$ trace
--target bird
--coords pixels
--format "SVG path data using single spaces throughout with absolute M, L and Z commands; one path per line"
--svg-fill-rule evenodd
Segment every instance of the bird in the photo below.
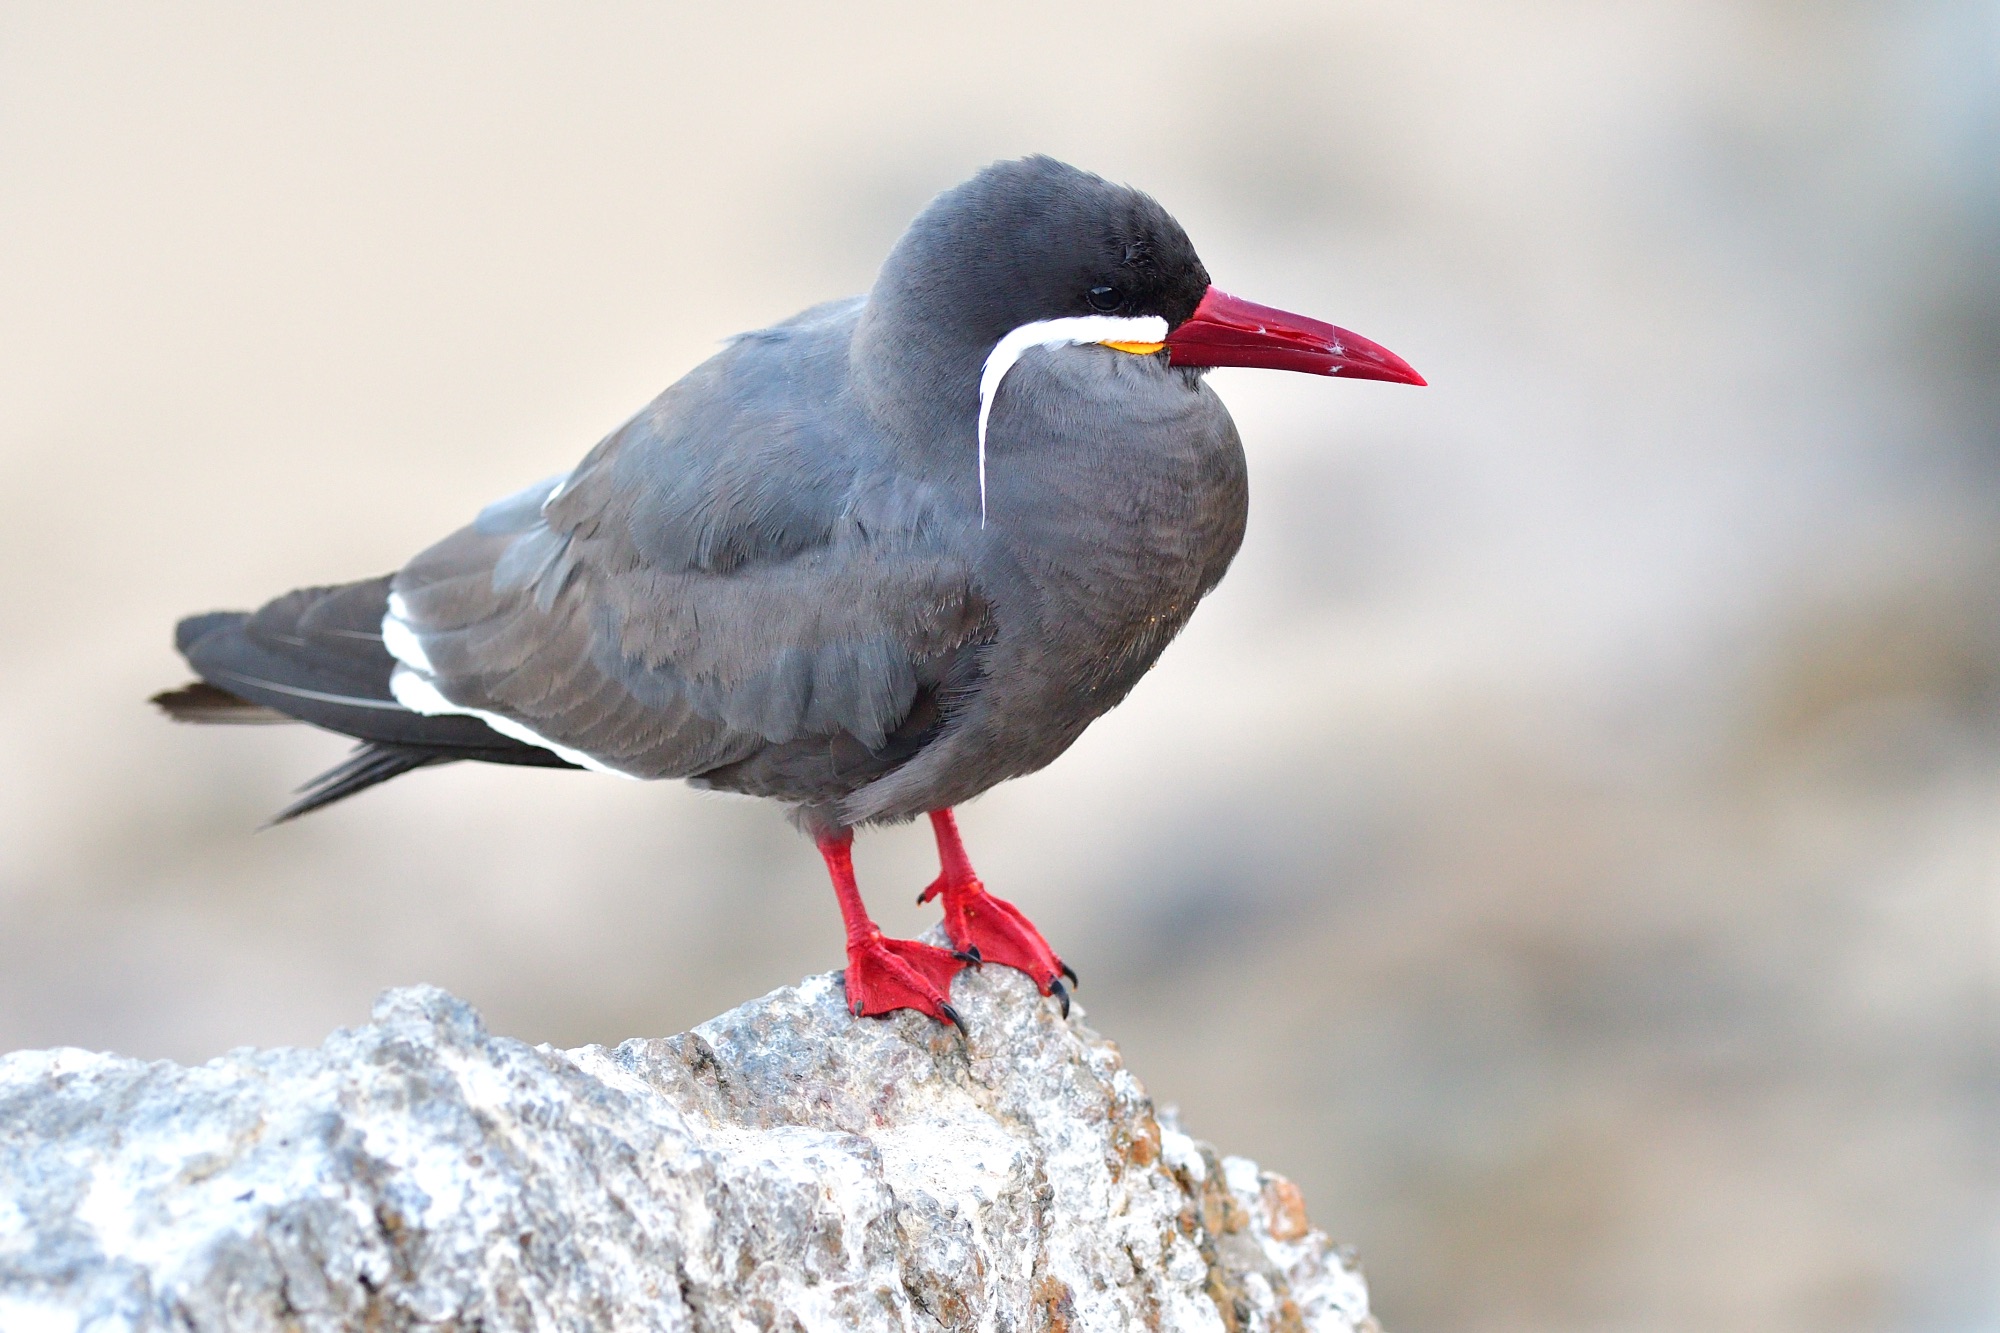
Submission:
M 1183 227 L 1150 195 L 1040 154 L 992 164 L 929 202 L 894 245 L 869 290 L 734 338 L 593 447 L 575 467 L 499 500 L 386 576 L 287 592 L 257 610 L 195 614 L 177 623 L 175 645 L 199 679 L 153 698 L 171 718 L 198 723 L 300 721 L 359 741 L 350 759 L 312 780 L 272 822 L 290 820 L 417 769 L 458 761 L 576 768 L 768 798 L 783 804 L 823 857 L 845 927 L 847 1005 L 857 1017 L 911 1009 L 964 1030 L 949 989 L 961 968 L 994 964 L 1021 970 L 1067 1014 L 1076 976 L 1019 908 L 986 890 L 965 850 L 953 809 L 1003 781 L 1043 769 L 1130 692 L 1228 569 L 1246 531 L 1248 468 L 1237 428 L 1205 376 L 1214 367 L 1257 367 L 1422 386 L 1426 381 L 1402 358 L 1352 331 L 1232 296 L 1215 286 Z M 949 948 L 886 936 L 866 910 L 851 861 L 855 829 L 929 818 L 941 869 L 917 901 L 939 900 Z

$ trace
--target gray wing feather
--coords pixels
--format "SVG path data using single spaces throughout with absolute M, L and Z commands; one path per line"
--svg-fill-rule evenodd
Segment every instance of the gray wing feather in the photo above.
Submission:
M 844 733 L 875 751 L 909 714 L 920 689 L 943 678 L 953 657 L 980 639 L 987 614 L 964 560 L 949 553 L 937 508 L 921 484 L 857 465 L 854 433 L 867 427 L 844 403 L 844 336 L 809 319 L 741 341 L 678 383 L 565 477 L 552 478 L 487 507 L 476 522 L 421 554 L 395 576 L 396 608 L 419 648 L 401 657 L 453 706 L 501 716 L 548 740 L 639 777 L 689 776 L 741 761 L 764 747 Z

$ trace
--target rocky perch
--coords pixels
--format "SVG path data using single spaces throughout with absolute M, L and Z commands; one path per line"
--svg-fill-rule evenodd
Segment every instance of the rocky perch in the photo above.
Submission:
M 389 992 L 366 1027 L 336 1032 L 318 1050 L 240 1050 L 195 1068 L 63 1049 L 0 1058 L 0 1328 L 12 1333 L 130 1330 L 1128 1330 L 1374 1330 L 1362 1279 L 1350 1258 L 1309 1225 L 1298 1190 L 1285 1179 L 1192 1140 L 1156 1111 L 1111 1044 L 1058 1012 L 1016 973 L 991 967 L 956 983 L 970 1038 L 906 1012 L 881 1021 L 851 1018 L 837 973 L 774 992 L 676 1037 L 562 1051 L 489 1035 L 468 1005 L 433 987 Z

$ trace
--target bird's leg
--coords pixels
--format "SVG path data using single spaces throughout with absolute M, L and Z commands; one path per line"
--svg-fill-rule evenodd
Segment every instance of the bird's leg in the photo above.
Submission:
M 950 808 L 930 812 L 941 864 L 941 874 L 919 897 L 920 904 L 941 895 L 945 928 L 959 956 L 970 961 L 999 963 L 1028 973 L 1043 995 L 1056 994 L 1067 1017 L 1069 995 L 1060 978 L 1066 975 L 1074 986 L 1076 975 L 1059 959 L 1033 924 L 1015 906 L 988 893 L 972 868 Z
M 848 966 L 844 975 L 849 1007 L 858 1016 L 878 1015 L 909 1007 L 940 1021 L 948 1021 L 963 1029 L 963 1021 L 948 1001 L 951 979 L 966 964 L 950 953 L 918 941 L 887 938 L 869 916 L 860 894 L 852 863 L 852 832 L 843 830 L 815 838 L 832 880 L 846 930 Z

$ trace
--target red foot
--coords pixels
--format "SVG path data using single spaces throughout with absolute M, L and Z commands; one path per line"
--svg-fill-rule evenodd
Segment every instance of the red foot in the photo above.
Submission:
M 870 937 L 849 940 L 845 985 L 851 1010 L 858 1016 L 874 1016 L 909 1007 L 940 1021 L 948 1021 L 963 1030 L 963 1021 L 948 1001 L 951 979 L 967 964 L 943 950 L 915 941 L 885 937 L 878 931 Z
M 822 834 L 815 840 L 828 868 L 847 933 L 848 965 L 844 980 L 850 1009 L 858 1016 L 877 1016 L 906 1007 L 965 1029 L 960 1016 L 948 1002 L 951 980 L 966 963 L 943 950 L 914 941 L 885 937 L 866 912 L 855 879 L 851 857 L 851 832 L 839 830 Z
M 1066 1018 L 1070 999 L 1060 977 L 1067 976 L 1074 986 L 1076 974 L 1061 961 L 1034 925 L 1013 905 L 988 893 L 970 867 L 949 810 L 932 812 L 943 867 L 941 875 L 918 897 L 920 904 L 941 895 L 944 925 L 958 955 L 975 963 L 992 962 L 1022 970 L 1034 980 L 1041 994 L 1058 996 Z

